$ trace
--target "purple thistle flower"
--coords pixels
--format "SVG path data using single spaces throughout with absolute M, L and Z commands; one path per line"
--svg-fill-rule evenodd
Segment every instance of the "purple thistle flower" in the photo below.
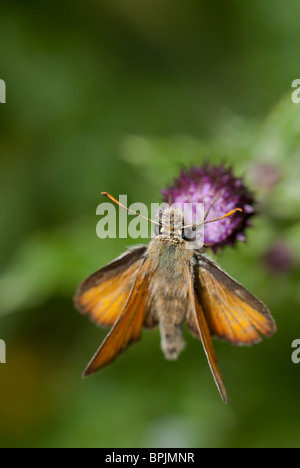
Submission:
M 249 219 L 254 213 L 254 201 L 253 196 L 245 186 L 241 178 L 236 178 L 233 174 L 231 168 L 225 168 L 223 165 L 217 166 L 206 163 L 202 166 L 192 167 L 188 170 L 183 170 L 180 175 L 169 188 L 161 190 L 165 202 L 170 204 L 177 203 L 183 207 L 184 203 L 204 203 L 204 209 L 207 221 L 220 217 L 237 208 L 241 208 L 243 212 L 239 212 L 222 220 L 206 224 L 204 230 L 204 243 L 208 245 L 216 252 L 218 247 L 228 245 L 232 245 L 236 240 L 241 241 L 245 241 L 245 228 L 250 225 Z M 184 221 L 191 223 L 192 219 Z

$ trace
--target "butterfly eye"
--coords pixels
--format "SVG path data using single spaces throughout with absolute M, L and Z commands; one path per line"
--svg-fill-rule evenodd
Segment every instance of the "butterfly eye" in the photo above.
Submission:
M 154 230 L 154 232 L 155 236 L 159 236 L 159 235 L 161 231 L 161 226 L 160 224 L 158 225 L 159 224 L 155 225 Z
M 191 227 L 184 227 L 186 228 L 182 229 L 182 236 L 183 240 L 188 241 L 195 241 L 196 237 L 195 238 L 195 233 Z

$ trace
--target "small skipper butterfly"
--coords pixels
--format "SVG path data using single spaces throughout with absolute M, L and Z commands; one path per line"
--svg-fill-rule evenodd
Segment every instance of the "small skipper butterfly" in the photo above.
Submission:
M 110 363 L 133 342 L 140 339 L 143 327 L 152 328 L 159 326 L 161 335 L 161 345 L 166 359 L 176 359 L 184 345 L 182 334 L 183 325 L 186 321 L 190 333 L 201 341 L 214 379 L 223 401 L 227 401 L 226 391 L 218 365 L 211 337 L 217 337 L 238 345 L 249 345 L 259 342 L 262 336 L 267 337 L 272 335 L 276 329 L 275 322 L 267 308 L 263 303 L 232 278 L 204 254 L 204 249 L 188 249 L 186 245 L 189 240 L 179 235 L 184 227 L 182 213 L 178 210 L 171 208 L 163 212 L 159 222 L 151 221 L 156 224 L 156 234 L 149 244 L 133 247 L 86 279 L 79 287 L 74 299 L 76 308 L 88 316 L 100 326 L 112 328 L 85 370 L 84 375 L 89 375 Z M 217 221 L 242 210 L 238 208 L 221 217 L 207 222 Z M 128 210 L 109 194 L 101 193 Z

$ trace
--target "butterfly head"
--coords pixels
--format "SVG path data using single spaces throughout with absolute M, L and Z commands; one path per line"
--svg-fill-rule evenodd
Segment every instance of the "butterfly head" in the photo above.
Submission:
M 192 240 L 190 235 L 187 236 L 187 229 L 190 230 L 190 228 L 185 227 L 184 222 L 184 216 L 183 211 L 179 208 L 167 208 L 159 212 L 159 224 L 155 226 L 154 232 L 155 236 L 163 240 L 167 240 L 178 243 L 180 242 L 184 242 L 188 240 Z

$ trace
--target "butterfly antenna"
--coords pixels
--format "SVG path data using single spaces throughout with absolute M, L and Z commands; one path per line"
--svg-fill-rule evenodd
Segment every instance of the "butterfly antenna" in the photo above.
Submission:
M 237 209 L 232 210 L 224 215 L 220 217 L 207 221 L 202 222 L 204 223 L 194 224 L 183 226 L 183 230 L 185 228 L 193 227 L 191 228 L 195 229 L 200 226 L 204 224 L 205 224 L 217 221 L 225 218 L 231 216 L 237 212 L 242 212 L 244 211 L 240 208 L 235 208 Z
M 157 225 L 159 225 L 159 223 L 144 216 L 128 208 L 113 197 L 113 196 L 106 192 L 100 192 L 102 193 L 100 194 L 105 196 L 113 202 L 125 209 L 129 212 L 141 217 L 142 218 L 153 223 Z
M 242 212 L 244 211 L 240 208 L 235 208 L 237 209 L 232 210 L 224 215 L 220 217 L 207 221 L 204 222 L 204 224 L 205 224 L 217 221 L 225 218 L 231 216 L 237 212 Z

